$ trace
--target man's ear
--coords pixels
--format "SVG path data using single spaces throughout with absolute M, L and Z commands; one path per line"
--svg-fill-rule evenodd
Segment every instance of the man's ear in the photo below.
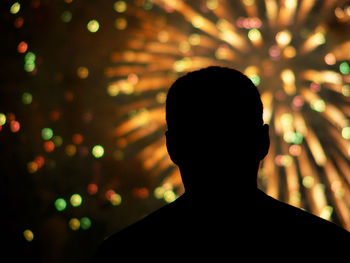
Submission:
M 166 140 L 166 144 L 167 150 L 169 154 L 171 160 L 177 165 L 179 165 L 181 153 L 180 152 L 179 142 L 177 142 L 173 133 L 168 130 L 165 133 Z
M 270 145 L 269 129 L 269 125 L 268 124 L 264 124 L 261 128 L 258 138 L 259 140 L 258 144 L 259 144 L 257 155 L 257 158 L 260 160 L 258 161 L 263 160 L 268 153 Z

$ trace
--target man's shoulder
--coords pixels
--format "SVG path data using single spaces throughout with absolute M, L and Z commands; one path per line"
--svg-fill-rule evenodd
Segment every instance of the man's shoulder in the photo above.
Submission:
M 140 257 L 140 255 L 134 254 L 131 252 L 137 247 L 138 252 L 142 254 L 142 247 L 146 250 L 147 244 L 149 244 L 150 238 L 154 239 L 155 235 L 161 231 L 155 229 L 160 227 L 158 223 L 162 221 L 160 217 L 163 217 L 163 211 L 168 210 L 168 208 L 163 207 L 138 220 L 119 231 L 114 233 L 103 240 L 99 246 L 93 260 L 94 263 L 99 262 L 113 262 L 114 259 L 134 258 Z
M 322 218 L 315 215 L 302 209 L 283 202 L 264 194 L 265 203 L 268 211 L 276 221 L 277 225 L 283 225 L 285 228 L 295 232 L 296 233 L 301 233 L 304 235 L 311 235 L 315 238 L 319 237 L 326 238 L 333 237 L 331 238 L 345 239 L 350 242 L 350 233 L 341 227 L 334 223 Z
M 131 224 L 119 231 L 107 237 L 102 243 L 100 247 L 103 249 L 115 248 L 125 246 L 131 242 L 135 244 L 143 242 L 143 243 L 150 239 L 155 239 L 157 235 L 160 235 L 160 233 L 165 231 L 166 226 L 172 225 L 170 221 L 174 221 L 176 216 L 176 212 L 175 211 L 177 206 L 175 202 L 166 205 L 154 211 L 135 222 Z

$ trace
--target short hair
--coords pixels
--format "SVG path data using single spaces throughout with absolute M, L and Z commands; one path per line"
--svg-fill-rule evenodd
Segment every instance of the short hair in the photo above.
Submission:
M 195 71 L 190 72 L 176 80 L 170 88 L 167 95 L 166 104 L 166 121 L 169 130 L 184 131 L 195 128 L 202 128 L 211 130 L 215 129 L 214 125 L 218 128 L 230 127 L 234 123 L 238 123 L 247 129 L 258 127 L 263 125 L 263 107 L 258 89 L 249 78 L 239 71 L 228 67 L 212 66 Z

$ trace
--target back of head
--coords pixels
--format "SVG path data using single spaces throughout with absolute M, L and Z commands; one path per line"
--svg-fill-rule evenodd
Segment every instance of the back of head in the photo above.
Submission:
M 247 126 L 246 130 L 262 125 L 262 113 L 263 109 L 258 90 L 249 78 L 237 70 L 224 67 L 212 66 L 196 71 L 190 72 L 176 80 L 169 90 L 166 103 L 166 117 L 168 128 L 178 130 L 188 130 L 194 127 L 197 129 L 203 127 L 221 133 L 221 129 L 228 126 L 232 127 L 233 121 Z M 217 128 L 213 127 L 216 123 L 221 125 Z M 208 124 L 213 124 L 213 126 L 208 126 Z
M 255 164 L 261 160 L 261 156 L 256 157 L 254 152 L 259 141 L 260 130 L 263 125 L 262 115 L 263 109 L 259 92 L 249 78 L 237 70 L 223 67 L 213 66 L 196 71 L 190 72 L 176 80 L 169 90 L 166 102 L 166 118 L 168 129 L 167 141 L 169 154 L 174 162 L 182 168 L 196 165 L 198 172 L 202 166 L 215 171 L 226 170 L 234 163 L 240 163 L 247 161 Z M 236 167 L 231 167 L 233 171 Z

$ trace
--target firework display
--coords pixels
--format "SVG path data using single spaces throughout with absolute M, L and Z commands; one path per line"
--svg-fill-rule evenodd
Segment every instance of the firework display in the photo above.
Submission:
M 350 44 L 349 39 L 337 42 L 328 39 L 332 36 L 332 29 L 327 20 L 331 15 L 347 21 L 345 13 L 349 10 L 331 1 L 325 1 L 321 4 L 311 1 L 217 1 L 213 0 L 199 3 L 192 1 L 158 1 L 148 2 L 149 8 L 154 4 L 163 10 L 165 15 L 160 12 L 147 12 L 132 5 L 126 10 L 125 2 L 116 2 L 115 9 L 135 18 L 139 23 L 138 27 L 130 28 L 127 33 L 126 48 L 112 53 L 111 59 L 116 65 L 106 68 L 105 75 L 111 79 L 107 92 L 112 96 L 122 93 L 131 93 L 136 100 L 125 106 L 125 111 L 135 110 L 135 114 L 115 128 L 115 135 L 119 143 L 124 147 L 165 128 L 163 105 L 167 89 L 178 75 L 210 65 L 218 65 L 234 67 L 245 73 L 261 91 L 264 108 L 264 121 L 271 126 L 272 143 L 270 153 L 264 162 L 259 175 L 260 186 L 270 195 L 298 207 L 304 208 L 321 217 L 330 219 L 333 207 L 346 229 L 350 227 L 349 207 L 350 203 L 349 180 L 349 72 Z M 168 158 L 163 136 L 155 140 L 137 154 L 145 169 L 156 175 L 165 171 L 166 176 L 161 185 L 164 189 L 178 187 L 182 192 L 179 173 Z M 320 16 L 308 15 L 319 11 Z M 325 188 L 332 189 L 327 196 Z M 217 87 L 213 87 L 213 92 L 218 92 Z
M 180 76 L 190 71 L 213 65 L 233 67 L 245 73 L 259 89 L 264 107 L 264 122 L 270 125 L 271 147 L 268 155 L 262 163 L 258 176 L 259 188 L 271 196 L 350 229 L 350 6 L 347 1 L 283 0 L 206 0 L 194 1 L 174 0 L 94 1 L 64 0 L 56 2 L 33 0 L 28 2 L 4 1 L 8 8 L 2 14 L 11 47 L 2 62 L 8 71 L 2 78 L 0 113 L 0 136 L 5 198 L 9 199 L 6 223 L 14 225 L 9 230 L 10 240 L 22 240 L 28 250 L 48 248 L 44 260 L 59 263 L 63 256 L 77 249 L 77 242 L 92 249 L 104 235 L 116 231 L 161 206 L 173 201 L 184 192 L 179 171 L 169 158 L 165 144 L 165 101 L 168 88 Z M 213 92 L 224 92 L 217 87 L 213 87 Z

